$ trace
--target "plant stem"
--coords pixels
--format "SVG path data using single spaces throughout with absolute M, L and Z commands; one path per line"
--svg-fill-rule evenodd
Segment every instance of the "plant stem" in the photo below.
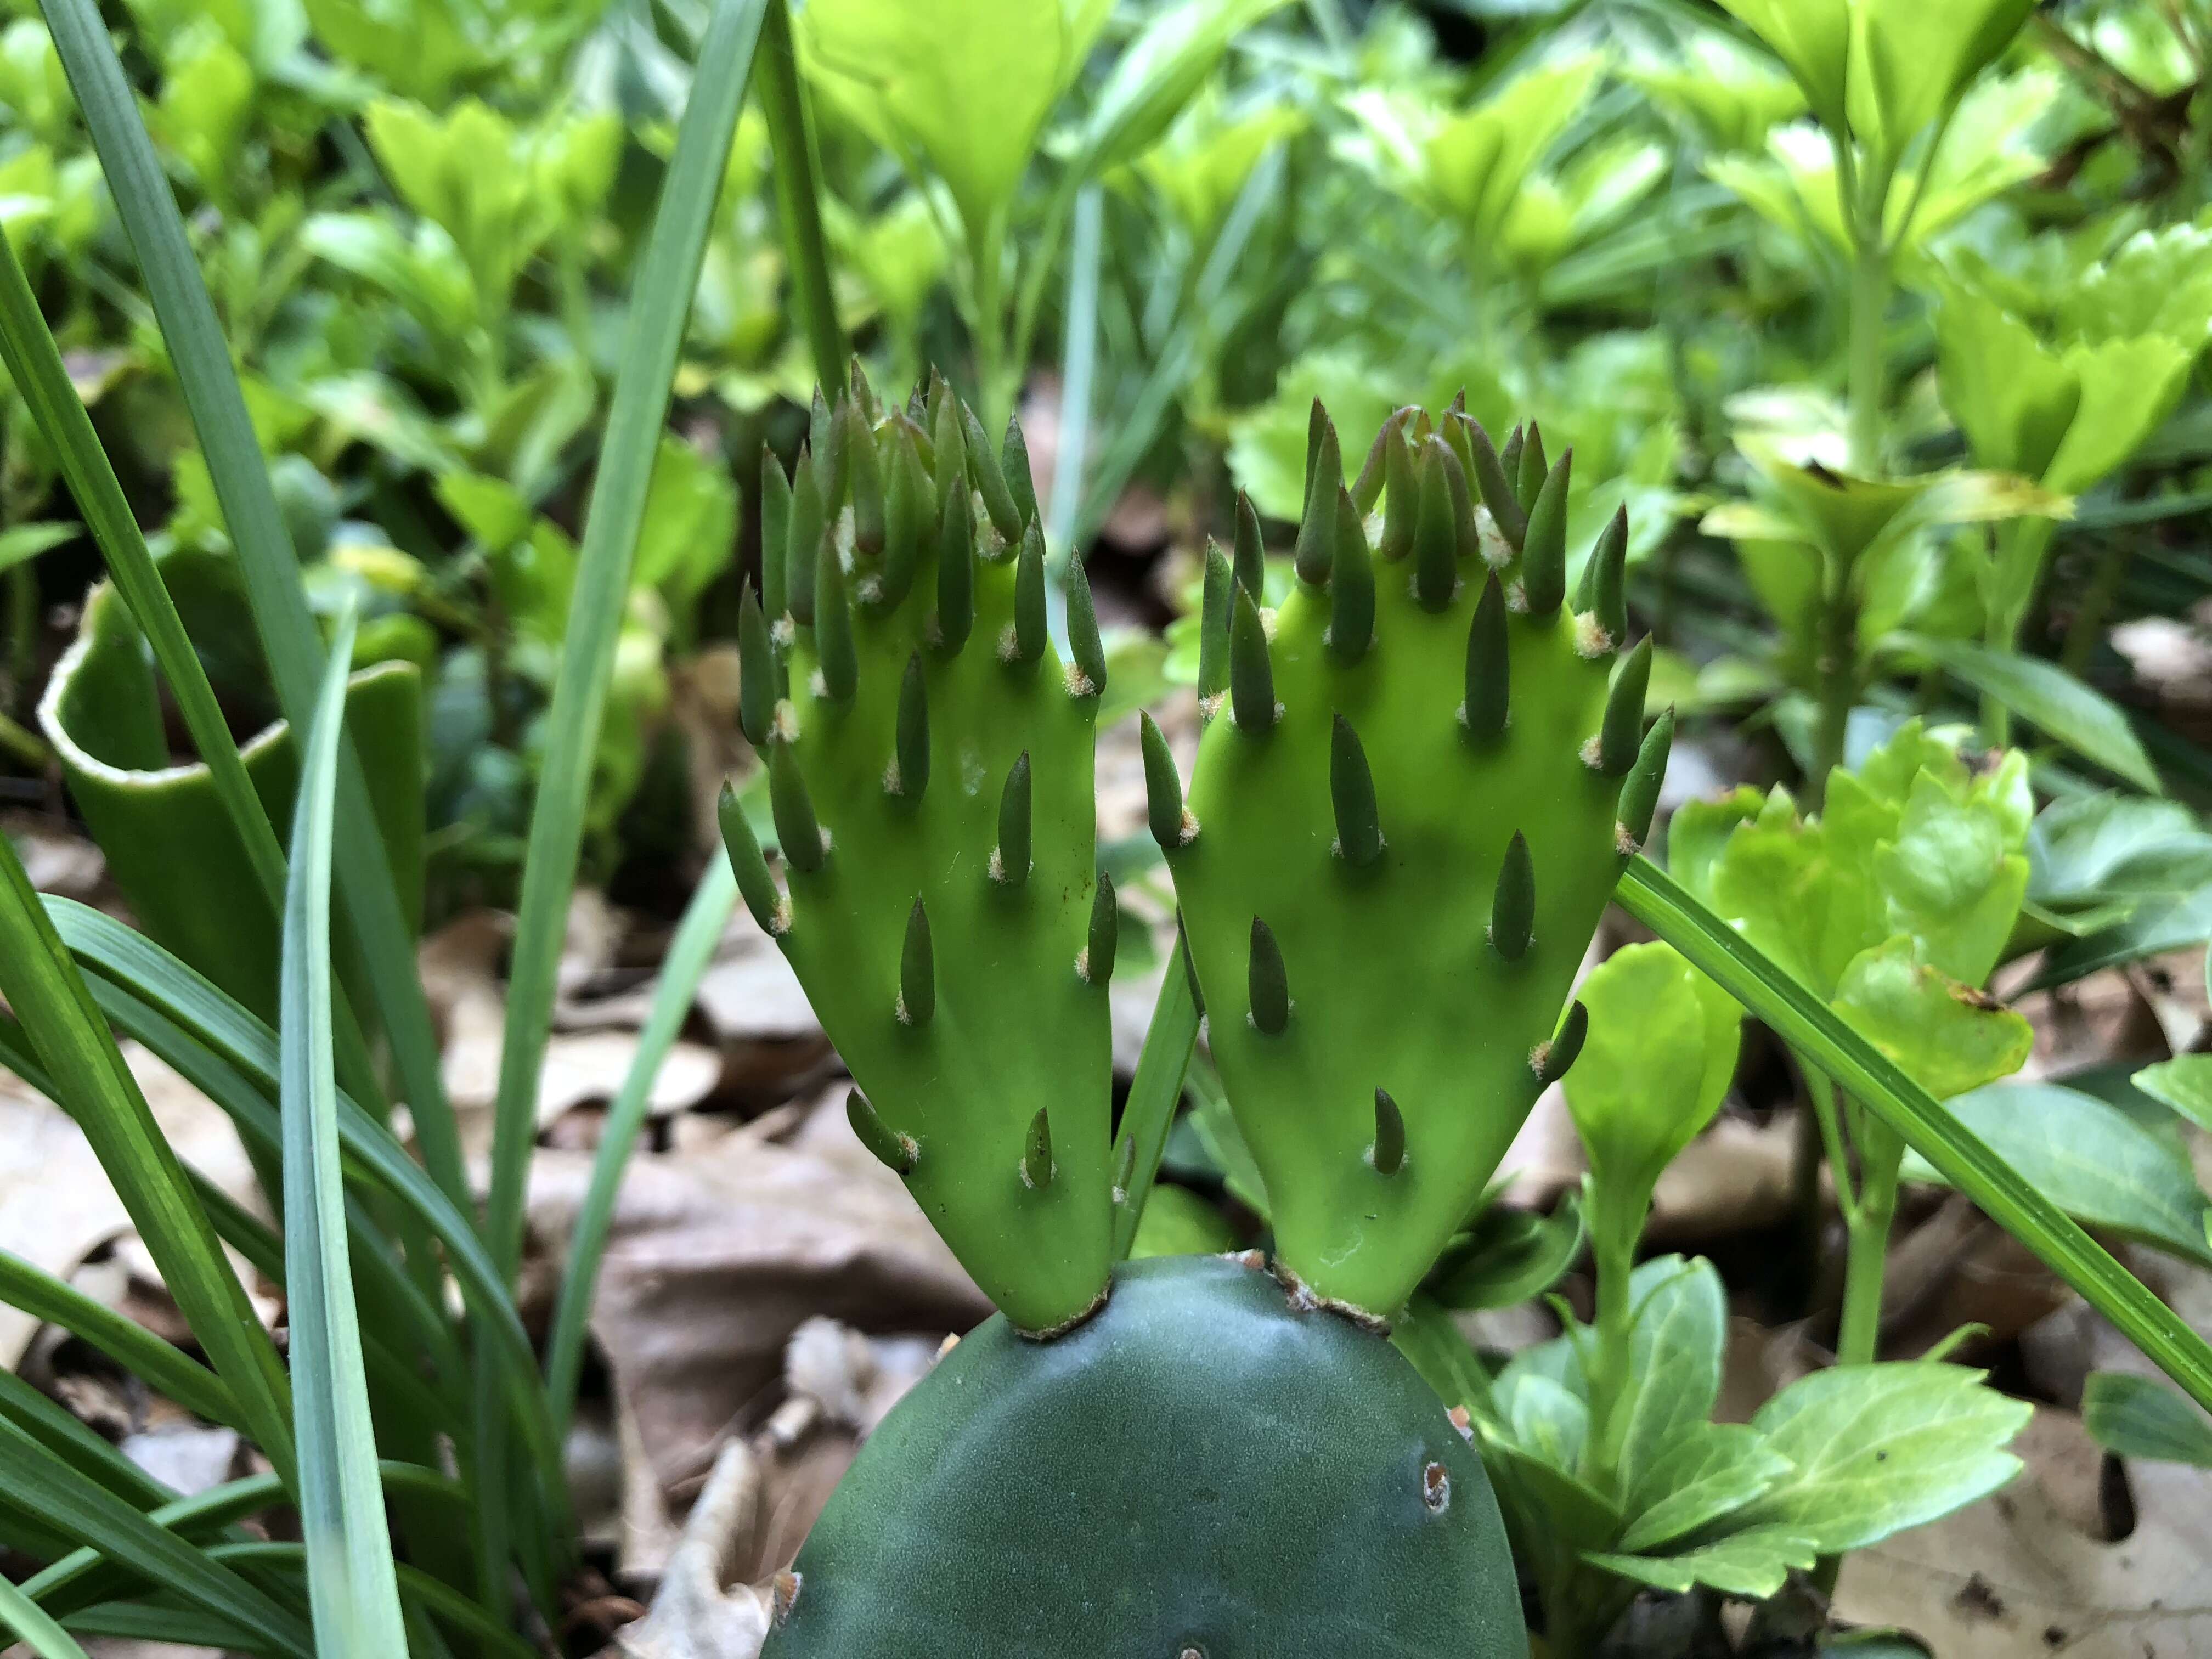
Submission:
M 1826 563 L 1817 666 L 1820 678 L 1820 715 L 1812 771 L 1805 790 L 1809 804 L 1817 808 L 1824 799 L 1826 782 L 1831 772 L 1845 763 L 1850 718 L 1859 692 L 1856 659 L 1858 619 L 1850 567 L 1844 559 L 1831 557 Z
M 1587 1474 L 1601 1491 L 1610 1491 L 1617 1477 L 1626 1427 L 1621 1407 L 1628 1395 L 1632 1368 L 1632 1282 L 1635 1250 L 1649 1206 L 1649 1193 L 1638 1196 L 1609 1189 L 1601 1176 L 1593 1178 L 1588 1200 L 1595 1283 L 1595 1369 L 1590 1381 L 1592 1441 Z
M 2136 545 L 2134 538 L 2123 535 L 2111 538 L 2100 547 L 2093 575 L 2069 624 L 2060 656 L 2061 666 L 2078 678 L 2082 676 L 2133 561 Z
M 1866 224 L 1862 213 L 1861 241 L 1852 263 L 1848 312 L 1848 453 L 1850 470 L 1863 477 L 1878 476 L 1881 463 L 1881 430 L 1886 396 L 1885 323 L 1890 292 L 1891 270 L 1887 252 L 1879 245 L 1879 226 Z
M 1885 323 L 1891 288 L 1890 255 L 1882 240 L 1882 213 L 1887 197 L 1886 179 L 1869 173 L 1851 208 L 1856 248 L 1851 268 L 1847 314 L 1848 467 L 1858 477 L 1876 477 L 1882 471 L 1881 438 L 1886 396 Z M 1858 696 L 1857 624 L 1854 570 L 1850 560 L 1833 556 L 1826 561 L 1819 655 L 1820 712 L 1813 769 L 1806 793 L 1816 804 L 1823 794 L 1827 775 L 1844 759 L 1850 714 Z
M 1838 1341 L 1838 1364 L 1872 1364 L 1877 1353 L 1887 1250 L 1895 1212 L 1905 1143 L 1902 1138 L 1871 1114 L 1853 1110 L 1853 1139 L 1859 1154 L 1860 1172 L 1855 1218 L 1849 1218 L 1850 1240 L 1841 1322 Z
M 2033 603 L 2055 526 L 2046 519 L 2021 519 L 2008 522 L 1996 530 L 1986 590 L 1984 641 L 1991 649 L 2008 653 L 2016 651 L 2025 618 Z M 1984 737 L 1994 748 L 2008 742 L 2010 712 L 1999 700 L 1984 696 L 1981 717 Z

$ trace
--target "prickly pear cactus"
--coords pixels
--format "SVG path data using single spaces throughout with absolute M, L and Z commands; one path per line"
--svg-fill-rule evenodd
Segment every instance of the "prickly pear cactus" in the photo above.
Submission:
M 999 456 L 948 392 L 885 411 L 858 379 L 835 411 L 821 405 L 796 475 L 764 474 L 765 586 L 743 609 L 743 722 L 767 760 L 789 893 L 778 889 L 738 803 L 726 797 L 723 826 L 746 902 L 780 940 L 856 1079 L 855 1129 L 896 1170 L 1005 1315 L 961 1345 L 877 1431 L 780 1587 L 770 1659 L 1131 1655 L 1133 1659 L 1502 1659 L 1527 1651 L 1511 1562 L 1480 1463 L 1381 1331 L 1468 1215 L 1539 1090 L 1571 1065 L 1584 1028 L 1562 1005 L 1603 906 L 1651 818 L 1672 722 L 1644 730 L 1649 647 L 1626 648 L 1626 522 L 1616 520 L 1586 556 L 1571 607 L 1565 525 L 1571 455 L 1552 465 L 1533 427 L 1498 452 L 1462 410 L 1398 412 L 1347 485 L 1334 432 L 1316 408 L 1293 594 L 1267 611 L 1259 523 L 1243 509 L 1233 556 L 1209 556 L 1200 676 L 1209 723 L 1188 795 L 1157 727 L 1144 727 L 1152 823 L 1174 877 L 1218 1066 L 1269 1190 L 1279 1260 L 1168 1259 L 1109 1270 L 1111 888 L 1093 871 L 1092 727 L 1105 665 L 1080 567 L 1070 573 L 1067 664 L 1047 638 L 1044 555 L 1017 431 Z
M 1279 1259 L 1318 1296 L 1385 1316 L 1396 1310 L 1473 1208 L 1540 1089 L 1570 1066 L 1583 1034 L 1582 1011 L 1560 1008 L 1618 876 L 1650 824 L 1672 722 L 1644 732 L 1649 642 L 1626 650 L 1625 519 L 1615 519 L 1585 559 L 1576 604 L 1567 605 L 1566 504 L 1572 452 L 1547 465 L 1540 434 L 1516 432 L 1503 456 L 1464 411 L 1401 410 L 1386 423 L 1355 483 L 1345 485 L 1334 430 L 1316 405 L 1296 589 L 1276 613 L 1263 610 L 1257 526 L 1240 530 L 1235 562 L 1211 554 L 1200 685 L 1209 717 L 1187 799 L 1158 731 L 1146 731 L 1152 824 L 1170 866 L 1208 1018 L 1209 1048 L 1267 1186 Z
M 896 1170 L 983 1290 L 1020 1329 L 1047 1334 L 1085 1316 L 1105 1291 L 1109 1249 L 1110 1041 L 1106 983 L 1112 965 L 1114 903 L 1094 867 L 1093 717 L 1106 672 L 1079 564 L 1068 608 L 1073 661 L 1063 663 L 1048 636 L 1043 544 L 1017 431 L 1002 465 L 967 409 L 938 381 L 926 401 L 884 410 L 856 374 L 851 396 L 817 409 L 810 445 L 787 486 L 773 462 L 764 464 L 765 593 L 743 600 L 741 722 L 765 759 L 789 892 L 779 892 L 741 810 L 726 795 L 722 824 L 746 902 L 781 945 L 860 1089 L 850 1109 L 863 1141 Z
M 1048 1345 L 1024 1341 L 996 1319 L 964 1340 L 887 1418 L 841 1486 L 778 1591 L 765 1659 L 1523 1659 L 1528 1650 L 1512 1561 L 1481 1465 L 1434 1395 L 1391 1346 L 1348 1322 L 1292 1303 L 1256 1258 L 1170 1257 L 1117 1268 L 1112 1299 L 1086 1324 Z

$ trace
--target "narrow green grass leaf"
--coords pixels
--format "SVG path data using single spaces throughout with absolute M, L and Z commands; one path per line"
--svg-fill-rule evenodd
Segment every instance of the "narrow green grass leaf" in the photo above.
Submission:
M 0 1577 L 0 1627 L 23 1641 L 40 1659 L 86 1659 L 82 1650 L 73 1638 L 10 1582 Z
M 536 1133 L 537 1096 L 592 774 L 647 495 L 691 304 L 769 0 L 717 0 L 705 33 L 672 156 L 635 281 L 579 555 L 568 619 L 544 728 L 550 735 L 532 814 L 510 967 L 485 1227 L 493 1260 L 506 1278 L 519 1266 L 528 1168 Z M 504 1556 L 504 1474 L 498 1439 L 497 1379 L 488 1371 L 479 1384 L 477 1485 L 483 1508 L 480 1552 L 489 1563 Z M 498 1616 L 501 1585 L 487 1580 L 482 1593 L 486 1609 Z
M 0 1301 L 82 1339 L 161 1395 L 210 1421 L 246 1432 L 250 1431 L 234 1395 L 216 1374 L 143 1326 L 10 1253 L 0 1250 Z
M 381 1488 L 352 1279 L 337 1126 L 337 1099 L 332 1041 L 330 903 L 336 782 L 355 619 L 349 610 L 337 628 L 305 752 L 295 809 L 283 924 L 280 1001 L 280 1087 L 283 1127 L 284 1226 L 301 1522 L 311 1610 L 320 1659 L 386 1659 L 408 1649 Z
M 206 459 L 210 477 L 230 535 L 277 702 L 296 732 L 307 730 L 324 666 L 324 653 L 289 539 L 216 314 L 200 274 L 175 201 L 95 0 L 43 0 L 52 40 L 90 131 Z M 357 756 L 349 742 L 343 744 L 337 817 L 340 886 L 428 1168 L 450 1196 L 465 1204 L 468 1193 L 455 1121 L 443 1088 L 435 1035 L 416 968 L 411 929 L 403 914 Z
M 138 1509 L 152 1509 L 173 1496 L 169 1488 L 129 1461 L 118 1448 L 12 1371 L 0 1370 L 0 1418 L 12 1422 L 70 1467 Z
M 276 1113 L 260 1091 L 276 1092 L 279 1072 L 277 1038 L 265 1024 L 188 965 L 108 915 L 72 901 L 52 896 L 46 903 L 62 939 L 93 975 L 90 994 L 116 1025 L 189 1077 L 201 1063 L 179 1045 L 181 1037 L 204 1047 L 258 1085 L 246 1098 L 211 1095 L 246 1133 L 275 1147 L 281 1141 Z M 485 1245 L 464 1215 L 406 1154 L 390 1131 L 341 1092 L 338 1097 L 338 1132 L 349 1167 L 420 1218 L 443 1249 L 477 1326 L 489 1336 L 502 1385 L 508 1388 L 546 1493 L 540 1500 L 559 1507 L 566 1503 L 558 1445 L 536 1382 L 536 1358 Z
M 546 1383 L 556 1426 L 565 1435 L 572 1413 L 593 1295 L 623 1175 L 646 1121 L 652 1085 L 691 1010 L 698 988 L 737 899 L 736 880 L 728 858 L 711 858 L 662 963 L 659 982 L 629 1071 L 608 1115 L 595 1157 L 591 1182 L 574 1226 L 545 1365 Z
M 312 1636 L 305 1623 L 235 1572 L 61 1462 L 13 1424 L 0 1423 L 0 1485 L 15 1502 L 79 1541 L 139 1573 L 191 1605 L 234 1624 L 257 1638 L 255 1644 L 288 1654 L 312 1651 Z
M 289 1477 L 295 1469 L 287 1378 L 274 1346 L 259 1323 L 181 1166 L 128 1068 L 85 981 L 67 952 L 11 844 L 0 836 L 0 993 L 18 1018 L 52 1087 L 52 1097 L 82 1127 L 195 1336 L 237 1402 L 239 1414 L 274 1467 Z
M 227 1482 L 189 1497 L 174 1498 L 149 1510 L 146 1520 L 188 1540 L 211 1537 L 252 1516 L 289 1504 L 289 1496 L 275 1476 L 263 1474 Z M 129 1566 L 109 1559 L 100 1552 L 87 1547 L 53 1562 L 21 1584 L 24 1593 L 46 1607 L 66 1613 L 88 1603 L 101 1587 L 129 1586 Z M 433 1498 L 459 1511 L 465 1509 L 468 1497 L 457 1482 L 435 1471 L 415 1464 L 385 1462 L 378 1471 L 387 1494 Z M 234 1541 L 245 1541 L 243 1534 L 234 1534 Z
M 583 532 L 569 616 L 545 731 L 550 733 L 531 822 L 511 967 L 486 1231 L 496 1262 L 511 1275 L 519 1256 L 527 1169 L 536 1130 L 537 1091 L 580 845 L 588 791 L 647 492 L 689 312 L 769 0 L 718 0 L 707 30 L 663 191 L 634 289 L 597 474 Z
M 1115 1260 L 1127 1260 L 1183 1093 L 1185 1079 L 1197 1036 L 1199 1016 L 1189 975 L 1172 961 L 1162 981 L 1121 1118 L 1113 1168 L 1121 1170 L 1126 1145 L 1128 1175 L 1119 1188 L 1114 1215 Z
M 1889 1125 L 1944 1178 L 1990 1215 L 2128 1335 L 2142 1352 L 2201 1404 L 2212 1410 L 2212 1347 L 2099 1244 L 1888 1059 L 1875 1050 L 1785 971 L 1751 945 L 1649 860 L 1638 856 L 1625 874 L 1617 896 L 1625 909 L 1674 947 L 1853 1097 Z

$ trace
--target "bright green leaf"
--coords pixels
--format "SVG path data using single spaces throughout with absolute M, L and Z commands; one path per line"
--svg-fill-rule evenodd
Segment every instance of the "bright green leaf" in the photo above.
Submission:
M 1656 942 L 1624 946 L 1589 975 L 1577 993 L 1589 1016 L 1589 1036 L 1565 1085 L 1569 1108 L 1603 1194 L 1632 1204 L 1647 1200 L 1665 1167 L 1699 1133 L 1718 1109 L 1735 1073 L 1741 1012 L 1732 1000 L 1691 966 L 1669 945 Z
M 1120 54 L 1099 91 L 1084 127 L 1082 173 L 1087 177 L 1125 163 L 1156 143 L 1217 66 L 1233 36 L 1285 4 L 1287 0 L 1182 0 L 1157 12 Z
M 1778 1592 L 1791 1571 L 1810 1570 L 1820 1551 L 1816 1543 L 1795 1528 L 1784 1525 L 1749 1528 L 1677 1555 L 1656 1557 L 1588 1551 L 1582 1559 L 1592 1565 L 1655 1588 L 1682 1594 L 1701 1584 L 1739 1598 L 1761 1601 Z
M 2107 1450 L 2121 1456 L 2212 1468 L 2212 1426 L 2203 1412 L 2175 1391 L 2153 1381 L 2125 1373 L 2094 1372 L 2087 1378 L 2082 1398 L 2082 1421 L 2093 1437 Z
M 1947 1102 L 1952 1114 L 2054 1203 L 2085 1224 L 2106 1229 L 2208 1266 L 2212 1264 L 2205 1232 L 2206 1200 L 2187 1164 L 2160 1137 L 2122 1109 L 2091 1095 L 2051 1084 L 2022 1083 L 1982 1087 Z M 1913 1159 L 1906 1170 L 1911 1179 L 1932 1179 L 1934 1172 Z
M 1641 1262 L 1632 1275 L 1632 1359 L 1629 1387 L 1621 1401 L 1620 1477 L 1624 1488 L 1633 1492 L 1679 1442 L 1710 1418 L 1718 1395 L 1726 1337 L 1727 1301 L 1718 1273 L 1709 1261 L 1668 1255 Z
M 2191 1054 L 2147 1066 L 2135 1073 L 2131 1079 L 2136 1087 L 2208 1131 L 2212 1131 L 2212 1054 Z
M 2025 1018 L 1972 988 L 1957 981 L 1917 959 L 1911 940 L 1899 937 L 1855 958 L 1839 981 L 1832 1005 L 1862 1036 L 1904 1069 L 1940 1101 L 2010 1074 L 2024 1064 L 2033 1044 L 2033 1030 Z
M 1081 67 L 1112 6 L 1105 0 L 812 0 L 799 15 L 799 32 L 809 70 L 830 100 L 912 166 L 927 161 L 951 190 L 971 239 L 981 239 L 1005 208 L 1031 157 L 1044 121 Z
M 2033 1407 L 1985 1386 L 1979 1371 L 1924 1362 L 1833 1367 L 1802 1378 L 1762 1407 L 1752 1420 L 1771 1449 L 1790 1462 L 1794 1473 L 1735 1516 L 1747 1528 L 1776 1527 L 1802 1534 L 1826 1554 L 1856 1549 L 1940 1517 L 1995 1491 L 2020 1470 L 2020 1461 L 2002 1449 L 2029 1420 Z
M 1621 1552 L 1637 1553 L 1655 1550 L 1700 1530 L 1756 1498 L 1792 1472 L 1792 1464 L 1767 1446 L 1762 1436 L 1747 1425 L 1699 1423 L 1677 1436 L 1671 1446 L 1644 1470 L 1629 1495 L 1630 1523 L 1618 1543 Z

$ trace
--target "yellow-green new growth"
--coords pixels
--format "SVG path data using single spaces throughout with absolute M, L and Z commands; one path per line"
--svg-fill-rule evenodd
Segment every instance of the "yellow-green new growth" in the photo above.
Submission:
M 1592 550 L 1573 606 L 1566 605 L 1565 503 L 1571 452 L 1551 464 L 1533 426 L 1498 449 L 1457 404 L 1440 416 L 1406 408 L 1386 422 L 1355 484 L 1345 486 L 1337 435 L 1318 411 L 1310 435 L 1306 515 L 1297 540 L 1297 587 L 1276 613 L 1264 611 L 1248 555 L 1231 566 L 1232 593 L 1208 583 L 1204 660 L 1220 668 L 1188 793 L 1152 728 L 1144 732 L 1152 824 L 1172 871 L 1217 1066 L 1267 1185 L 1279 1260 L 1317 1295 L 1386 1316 L 1395 1312 L 1475 1206 L 1538 1093 L 1571 1066 L 1586 1026 L 1580 1007 L 1561 1013 L 1573 976 L 1626 860 L 1648 831 L 1672 721 L 1644 731 L 1649 647 L 1624 652 L 1626 524 L 1610 525 Z
M 1104 1291 L 1110 1252 L 1110 1045 L 1107 994 L 1116 918 L 1094 866 L 1093 720 L 1107 672 L 1086 586 L 1071 594 L 1072 664 L 1060 661 L 1045 631 L 1043 547 L 1018 430 L 994 457 L 970 413 L 938 382 L 926 401 L 884 410 L 859 377 L 835 410 L 817 402 L 810 442 L 788 486 L 771 459 L 763 489 L 767 612 L 747 593 L 741 609 L 741 720 L 765 755 L 789 894 L 780 893 L 735 799 L 726 799 L 722 824 L 744 898 L 781 946 L 860 1088 L 848 1109 L 861 1141 L 897 1173 L 978 1283 L 1020 1329 L 1048 1333 L 1085 1315 Z

